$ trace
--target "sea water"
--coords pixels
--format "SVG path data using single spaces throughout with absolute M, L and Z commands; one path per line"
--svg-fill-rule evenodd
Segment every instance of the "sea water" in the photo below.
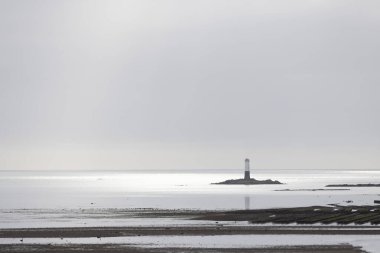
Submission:
M 228 179 L 241 178 L 242 174 L 235 171 L 205 171 L 181 172 L 159 171 L 12 171 L 0 171 L 0 227 L 12 226 L 18 222 L 18 227 L 23 225 L 21 221 L 56 213 L 60 210 L 103 209 L 115 208 L 119 209 L 144 208 L 173 209 L 203 209 L 207 210 L 254 209 L 319 205 L 373 205 L 374 201 L 380 199 L 378 187 L 351 187 L 326 188 L 326 184 L 339 184 L 380 183 L 380 171 L 366 171 L 322 170 L 317 171 L 285 170 L 269 171 L 257 170 L 252 172 L 253 177 L 260 180 L 267 179 L 279 180 L 283 185 L 217 185 L 212 183 L 223 181 Z M 317 189 L 327 189 L 323 191 L 310 191 Z
M 272 179 L 282 181 L 283 185 L 216 185 L 211 183 L 223 181 L 227 179 L 242 178 L 241 174 L 228 171 L 223 173 L 212 171 L 187 172 L 149 171 L 138 172 L 132 171 L 0 171 L 0 209 L 61 208 L 149 208 L 172 209 L 184 208 L 189 209 L 231 209 L 283 207 L 336 204 L 371 205 L 375 199 L 379 199 L 379 188 L 374 187 L 354 188 L 343 187 L 333 188 L 324 188 L 328 184 L 339 184 L 380 183 L 380 171 L 330 171 L 326 170 L 316 172 L 293 170 L 282 170 L 280 171 L 257 171 L 253 173 L 256 179 Z M 323 188 L 327 191 L 307 191 Z M 287 189 L 296 191 L 282 191 Z

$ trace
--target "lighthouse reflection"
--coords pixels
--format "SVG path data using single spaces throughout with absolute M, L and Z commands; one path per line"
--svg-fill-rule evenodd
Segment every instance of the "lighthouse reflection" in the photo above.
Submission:
M 244 201 L 245 199 L 245 210 L 250 210 L 250 197 L 249 196 L 245 196 Z

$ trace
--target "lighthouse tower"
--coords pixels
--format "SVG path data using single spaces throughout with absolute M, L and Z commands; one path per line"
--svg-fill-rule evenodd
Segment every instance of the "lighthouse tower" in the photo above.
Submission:
M 247 159 L 245 159 L 245 170 L 244 179 L 246 180 L 250 180 L 250 161 L 247 157 Z

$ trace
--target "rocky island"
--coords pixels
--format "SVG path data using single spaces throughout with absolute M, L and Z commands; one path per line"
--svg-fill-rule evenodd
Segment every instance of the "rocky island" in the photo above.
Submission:
M 249 159 L 245 159 L 245 171 L 244 178 L 240 179 L 230 179 L 222 182 L 214 183 L 212 184 L 219 184 L 238 185 L 255 185 L 274 184 L 282 184 L 282 183 L 276 180 L 266 179 L 268 180 L 258 180 L 250 177 L 250 161 Z
M 251 185 L 268 184 L 282 184 L 282 183 L 276 180 L 266 179 L 268 180 L 257 180 L 253 178 L 249 179 L 232 179 L 221 182 L 215 183 L 212 184 L 238 184 Z

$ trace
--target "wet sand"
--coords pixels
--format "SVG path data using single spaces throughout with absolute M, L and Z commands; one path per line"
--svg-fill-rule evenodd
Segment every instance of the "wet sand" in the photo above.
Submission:
M 199 248 L 195 247 L 189 248 L 170 248 L 165 244 L 158 247 L 142 247 L 141 245 L 117 243 L 113 244 L 104 243 L 84 244 L 86 238 L 110 238 L 149 236 L 206 236 L 233 235 L 270 235 L 274 238 L 278 235 L 343 235 L 356 235 L 360 236 L 375 235 L 380 235 L 380 226 L 376 226 L 380 221 L 380 206 L 314 206 L 308 207 L 250 210 L 222 211 L 172 210 L 131 210 L 107 209 L 101 211 L 102 215 L 109 214 L 126 218 L 146 218 L 150 219 L 159 218 L 167 218 L 185 220 L 200 221 L 199 225 L 166 225 L 154 226 L 154 224 L 147 226 L 101 227 L 29 228 L 8 228 L 0 229 L 0 239 L 15 239 L 16 244 L 0 244 L 0 252 L 10 253 L 21 252 L 116 252 L 138 252 L 158 253 L 165 252 L 183 253 L 192 252 L 248 252 L 285 252 L 303 253 L 310 252 L 321 252 L 342 253 L 367 252 L 362 249 L 349 244 L 325 245 L 314 245 L 272 246 L 256 248 Z M 27 238 L 80 238 L 85 239 L 78 244 L 27 244 L 22 242 Z M 208 221 L 208 224 L 201 224 L 201 221 Z M 359 226 L 354 224 L 373 224 Z M 264 223 L 267 225 L 258 225 Z
M 380 206 L 343 206 L 334 205 L 330 206 L 313 206 L 309 207 L 287 208 L 268 209 L 250 210 L 231 211 L 225 212 L 210 212 L 202 215 L 194 219 L 222 221 L 247 221 L 254 224 L 272 223 L 275 224 L 289 224 L 293 223 L 300 224 L 340 224 L 344 225 L 353 224 L 363 224 L 380 225 Z
M 16 245 L 1 245 L 1 252 L 6 253 L 46 252 L 63 253 L 91 252 L 94 253 L 103 253 L 107 252 L 114 253 L 165 253 L 169 252 L 176 253 L 248 253 L 325 253 L 366 253 L 361 248 L 348 245 L 334 245 L 320 246 L 316 245 L 304 246 L 290 246 L 278 247 L 256 248 L 203 248 L 144 248 L 125 245 L 104 244 L 100 245 L 87 244 L 75 245 L 45 245 L 23 244 Z
M 215 226 L 189 226 L 139 227 L 86 227 L 64 228 L 55 228 L 11 229 L 0 229 L 0 238 L 66 238 L 107 237 L 140 236 L 192 236 L 229 235 L 266 234 L 271 235 L 291 234 L 298 235 L 308 234 L 311 235 L 380 235 L 380 228 L 371 226 L 362 226 L 358 227 L 354 226 L 302 226 L 228 226 L 216 224 Z

